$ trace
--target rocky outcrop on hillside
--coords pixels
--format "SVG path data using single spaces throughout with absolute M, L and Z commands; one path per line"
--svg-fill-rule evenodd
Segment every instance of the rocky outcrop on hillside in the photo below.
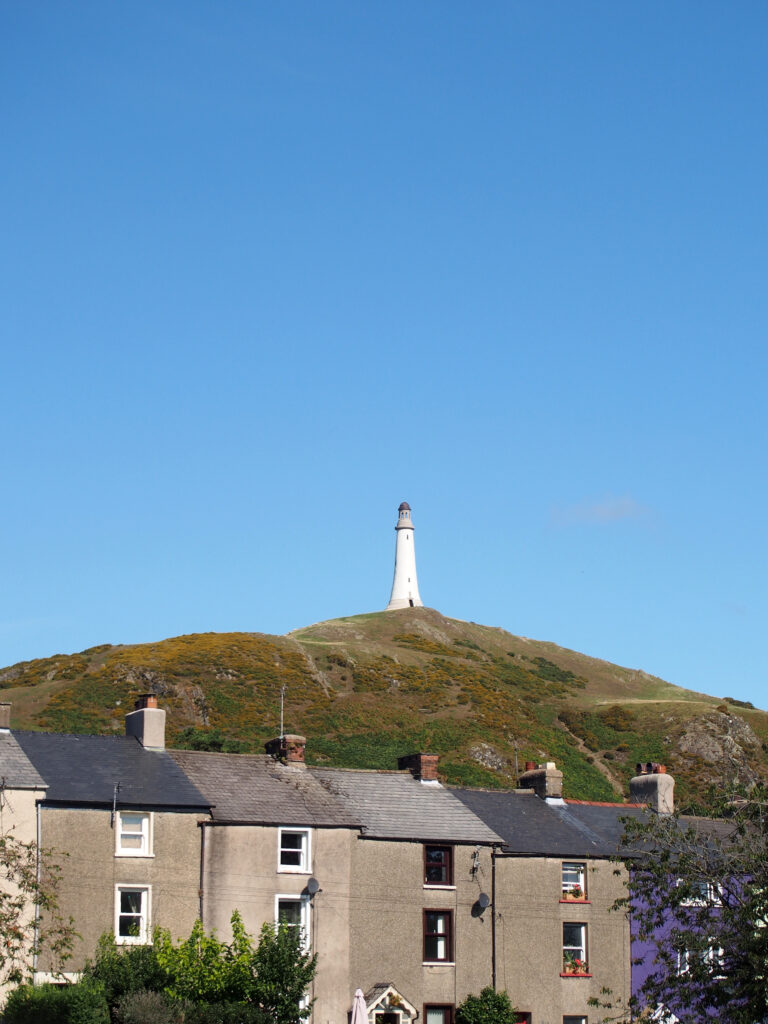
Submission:
M 734 714 L 715 711 L 696 718 L 688 722 L 677 743 L 678 749 L 683 753 L 699 759 L 713 768 L 712 781 L 726 777 L 730 782 L 750 787 L 760 779 L 752 765 L 755 754 L 761 746 L 760 740 L 746 721 Z

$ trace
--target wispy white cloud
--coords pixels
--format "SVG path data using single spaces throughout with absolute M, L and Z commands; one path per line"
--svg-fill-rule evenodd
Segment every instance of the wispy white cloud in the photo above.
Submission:
M 553 507 L 551 514 L 552 523 L 557 526 L 566 526 L 576 524 L 607 524 L 629 519 L 640 519 L 649 515 L 650 509 L 628 495 L 619 497 L 609 496 L 597 501 L 587 501 L 573 505 Z
M 727 612 L 735 616 L 744 617 L 748 614 L 749 610 L 747 605 L 743 603 L 735 601 L 725 601 L 723 604 L 723 609 Z

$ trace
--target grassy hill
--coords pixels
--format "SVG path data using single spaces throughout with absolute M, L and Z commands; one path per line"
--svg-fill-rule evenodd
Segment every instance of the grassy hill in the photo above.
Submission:
M 554 760 L 565 771 L 565 795 L 583 799 L 620 800 L 637 761 L 662 760 L 676 776 L 679 802 L 700 798 L 711 784 L 750 783 L 768 778 L 768 714 L 738 702 L 685 690 L 640 671 L 623 668 L 552 644 L 514 636 L 500 629 L 445 618 L 435 610 L 422 608 L 355 616 L 312 625 L 282 637 L 256 633 L 195 634 L 142 645 L 103 645 L 75 654 L 24 662 L 0 671 L 0 699 L 12 701 L 14 726 L 68 732 L 122 732 L 124 716 L 138 693 L 155 691 L 169 712 L 169 745 L 190 745 L 202 740 L 227 741 L 229 749 L 258 750 L 279 731 L 281 687 L 286 686 L 285 728 L 308 736 L 308 760 L 341 766 L 393 768 L 399 755 L 422 749 L 441 754 L 441 775 L 449 782 L 490 787 L 515 785 L 515 763 L 522 770 L 525 760 Z

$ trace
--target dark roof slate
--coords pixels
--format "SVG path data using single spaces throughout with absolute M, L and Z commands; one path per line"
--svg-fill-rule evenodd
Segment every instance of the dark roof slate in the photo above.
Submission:
M 44 780 L 19 745 L 15 736 L 9 732 L 0 732 L 0 778 L 4 786 L 11 789 L 41 789 L 45 787 Z
M 501 842 L 501 837 L 449 791 L 440 785 L 418 781 L 408 772 L 366 771 L 311 767 L 310 771 L 328 791 L 344 801 L 360 819 L 365 835 L 373 838 L 489 844 Z
M 112 806 L 115 785 L 119 782 L 118 806 L 169 808 L 192 810 L 207 810 L 210 804 L 187 778 L 166 751 L 146 751 L 135 737 L 82 735 L 16 731 L 14 735 L 20 746 L 47 784 L 46 803 L 89 806 Z
M 309 770 L 302 766 L 285 765 L 266 755 L 243 755 L 223 753 L 172 750 L 170 754 L 179 766 L 205 795 L 212 805 L 212 817 L 217 821 L 286 825 L 300 825 L 324 827 L 359 827 L 359 819 L 349 806 L 336 798 L 315 779 Z
M 455 796 L 504 838 L 504 852 L 519 855 L 605 857 L 618 853 L 623 830 L 622 817 L 642 815 L 643 809 L 635 805 L 604 805 L 565 801 L 544 801 L 531 792 L 480 791 L 453 789 Z

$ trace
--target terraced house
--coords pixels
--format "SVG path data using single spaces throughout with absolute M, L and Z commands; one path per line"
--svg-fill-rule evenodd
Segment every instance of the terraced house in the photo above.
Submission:
M 45 797 L 46 785 L 42 777 L 19 745 L 18 740 L 10 733 L 10 705 L 3 702 L 0 706 L 0 836 L 9 832 L 22 843 L 37 843 L 40 803 Z M 5 879 L 3 883 L 12 896 L 18 894 L 19 888 Z M 34 908 L 30 908 L 28 917 L 20 922 L 24 926 L 32 920 Z M 0 1006 L 7 995 L 5 986 L 0 986 Z M 20 945 L 27 951 L 26 940 Z
M 589 1000 L 605 1001 L 608 989 L 612 1001 L 625 1006 L 631 993 L 631 934 L 626 914 L 611 909 L 616 899 L 625 895 L 624 878 L 610 858 L 617 854 L 623 829 L 622 816 L 643 813 L 640 806 L 592 803 L 562 799 L 562 773 L 552 764 L 530 766 L 520 779 L 522 789 L 514 792 L 452 791 L 471 810 L 503 835 L 504 845 L 495 855 L 498 987 L 506 989 L 524 1014 L 522 1020 L 537 1024 L 588 1024 L 602 1017 Z
M 630 939 L 626 918 L 608 909 L 623 889 L 608 858 L 616 849 L 621 807 L 562 801 L 562 775 L 552 766 L 533 767 L 521 778 L 526 791 L 486 792 L 445 788 L 439 781 L 437 756 L 414 753 L 391 771 L 346 770 L 306 765 L 304 737 L 286 735 L 270 743 L 263 756 L 164 750 L 164 713 L 150 694 L 126 718 L 126 736 L 70 736 L 40 733 L 7 734 L 9 742 L 24 758 L 43 843 L 64 852 L 63 910 L 74 915 L 82 940 L 68 969 L 76 974 L 102 932 L 112 929 L 120 943 L 147 942 L 155 925 L 167 926 L 175 937 L 187 936 L 196 918 L 226 937 L 232 911 L 239 910 L 249 931 L 257 933 L 263 923 L 281 921 L 299 928 L 319 960 L 313 992 L 312 1024 L 345 1024 L 357 987 L 363 989 L 370 1024 L 452 1024 L 457 1004 L 488 985 L 507 990 L 528 1024 L 591 1024 L 599 1018 L 587 1001 L 606 987 L 622 999 L 630 993 Z M 40 977 L 51 967 L 41 960 Z
M 73 916 L 79 935 L 67 971 L 76 973 L 93 953 L 100 934 L 113 930 L 120 943 L 144 943 L 150 940 L 153 925 L 160 922 L 177 934 L 188 934 L 198 914 L 199 856 L 199 821 L 210 816 L 209 804 L 164 749 L 164 710 L 157 708 L 155 698 L 147 697 L 127 718 L 125 736 L 70 735 L 18 731 L 13 736 L 48 788 L 37 802 L 41 846 L 57 851 L 62 872 L 60 903 L 64 916 Z M 55 966 L 43 952 L 37 967 L 40 978 L 46 978 Z

